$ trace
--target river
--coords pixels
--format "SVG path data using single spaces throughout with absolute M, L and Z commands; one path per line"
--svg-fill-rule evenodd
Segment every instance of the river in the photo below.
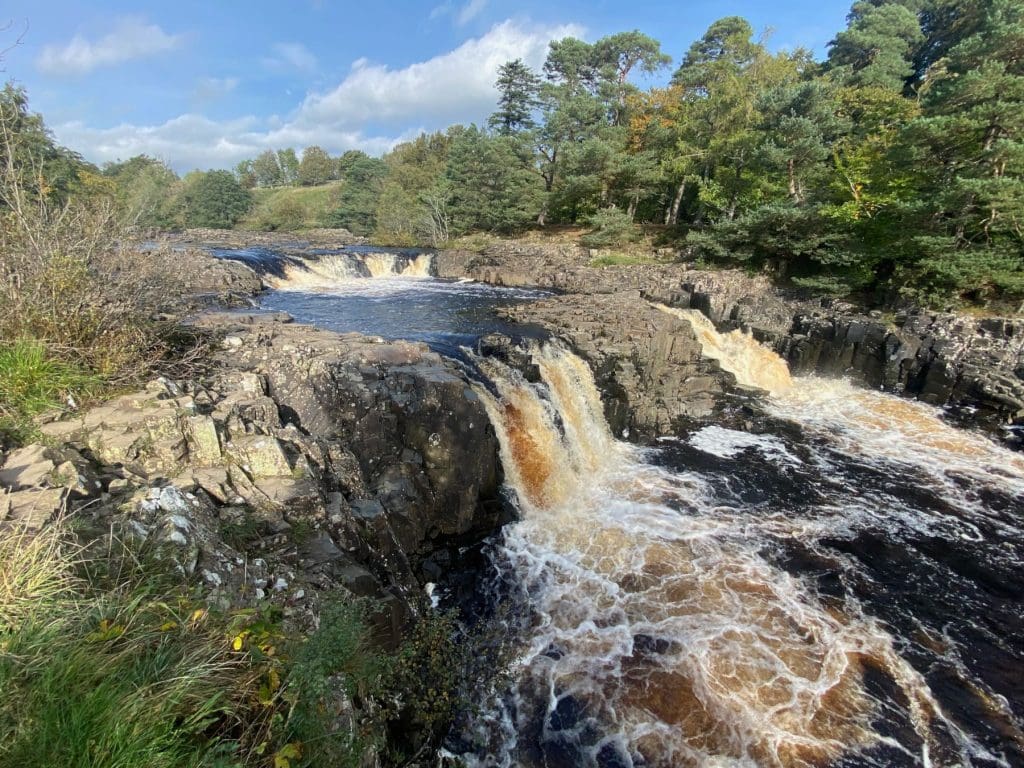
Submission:
M 445 747 L 473 766 L 1024 766 L 1024 460 L 978 433 L 948 426 L 938 409 L 834 380 L 790 377 L 784 362 L 743 333 L 720 334 L 701 315 L 664 308 L 692 322 L 707 354 L 745 383 L 767 389 L 762 405 L 769 415 L 756 435 L 712 424 L 641 447 L 614 439 L 608 428 L 590 370 L 567 349 L 532 332 L 523 338 L 541 379 L 531 382 L 493 358 L 472 360 L 501 448 L 508 493 L 519 514 L 489 545 L 479 594 L 501 617 L 514 651 L 510 685 L 465 715 Z M 431 279 L 428 254 L 365 251 L 323 255 L 315 267 L 277 262 L 262 304 L 322 327 L 425 341 L 444 353 L 473 359 L 475 340 L 487 332 L 517 333 L 490 315 L 495 304 L 531 300 L 540 294 Z

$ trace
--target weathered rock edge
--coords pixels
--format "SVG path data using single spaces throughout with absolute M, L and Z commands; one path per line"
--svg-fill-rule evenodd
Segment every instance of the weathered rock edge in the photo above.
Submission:
M 84 523 L 139 542 L 185 574 L 204 581 L 212 601 L 235 606 L 278 600 L 301 626 L 314 624 L 321 595 L 338 590 L 370 599 L 379 607 L 378 623 L 385 643 L 397 643 L 405 624 L 423 602 L 423 584 L 440 576 L 459 545 L 492 533 L 503 520 L 497 440 L 483 405 L 459 369 L 423 345 L 327 332 L 291 323 L 283 314 L 212 314 L 202 315 L 196 323 L 223 337 L 212 373 L 185 381 L 154 380 L 146 388 L 41 428 L 47 441 L 8 453 L 0 469 L 0 529 L 16 525 L 40 528 L 66 506 Z
M 987 428 L 1024 427 L 1024 318 L 981 318 L 911 309 L 888 316 L 829 299 L 810 299 L 775 288 L 766 276 L 752 277 L 735 270 L 699 271 L 684 263 L 591 267 L 591 253 L 580 247 L 509 243 L 494 244 L 483 252 L 440 251 L 434 259 L 439 277 L 468 278 L 498 285 L 546 287 L 568 294 L 556 300 L 518 307 L 508 314 L 519 321 L 542 323 L 569 342 L 592 363 L 608 398 L 622 400 L 615 383 L 624 385 L 629 401 L 639 408 L 634 420 L 641 426 L 656 426 L 673 413 L 679 414 L 707 403 L 708 392 L 682 392 L 676 404 L 650 405 L 647 399 L 663 399 L 675 382 L 641 374 L 638 382 L 655 389 L 647 393 L 633 389 L 631 372 L 610 380 L 604 374 L 612 365 L 660 370 L 663 356 L 646 352 L 655 341 L 641 339 L 649 302 L 701 311 L 722 330 L 743 329 L 771 346 L 788 362 L 794 374 L 848 377 L 863 384 L 955 409 L 964 420 Z M 666 327 L 664 321 L 647 323 L 654 338 L 664 333 L 679 334 L 683 347 L 691 347 L 685 331 Z M 694 368 L 683 377 L 711 375 L 708 371 Z M 607 352 L 605 338 L 618 353 Z

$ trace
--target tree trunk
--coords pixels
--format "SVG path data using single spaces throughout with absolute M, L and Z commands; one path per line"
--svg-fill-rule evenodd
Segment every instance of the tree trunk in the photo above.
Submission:
M 628 205 L 627 213 L 631 222 L 634 221 L 637 207 L 639 200 L 639 194 L 634 194 L 630 200 L 629 207 Z
M 665 223 L 668 226 L 675 226 L 678 222 L 678 215 L 682 200 L 685 193 L 686 185 L 686 180 L 683 180 L 678 187 L 670 207 L 666 212 Z
M 794 202 L 799 202 L 799 194 L 797 188 L 795 176 L 795 165 L 794 160 L 790 158 L 787 163 L 788 179 L 788 188 L 790 197 L 792 198 Z

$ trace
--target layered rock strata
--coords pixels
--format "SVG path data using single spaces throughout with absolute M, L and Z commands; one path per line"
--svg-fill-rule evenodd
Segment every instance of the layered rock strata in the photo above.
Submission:
M 483 406 L 459 370 L 422 344 L 392 343 L 356 335 L 343 336 L 289 323 L 286 315 L 205 315 L 198 324 L 222 336 L 222 350 L 210 375 L 185 381 L 154 380 L 145 388 L 68 418 L 41 426 L 46 445 L 32 445 L 5 456 L 0 469 L 0 526 L 40 527 L 67 508 L 98 530 L 114 529 L 171 562 L 174 567 L 205 582 L 212 600 L 234 605 L 274 598 L 312 618 L 318 595 L 338 589 L 374 600 L 385 642 L 394 642 L 421 597 L 430 558 L 447 548 L 493 531 L 500 515 L 498 446 Z

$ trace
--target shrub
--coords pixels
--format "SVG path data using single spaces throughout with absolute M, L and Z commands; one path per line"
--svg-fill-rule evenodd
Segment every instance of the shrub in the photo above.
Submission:
M 622 245 L 637 240 L 637 230 L 628 214 L 620 209 L 616 208 L 607 208 L 597 212 L 588 219 L 588 223 L 593 230 L 580 238 L 580 242 L 586 247 L 599 248 Z

